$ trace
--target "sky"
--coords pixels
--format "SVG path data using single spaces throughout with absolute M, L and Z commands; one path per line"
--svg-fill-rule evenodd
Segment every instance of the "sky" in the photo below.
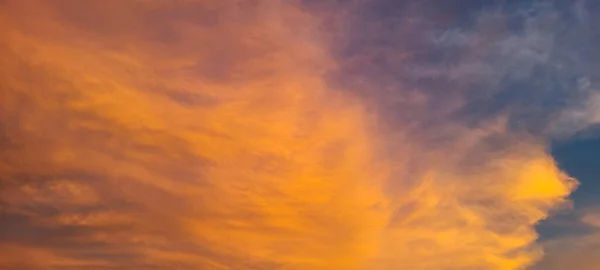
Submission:
M 579 0 L 514 1 L 429 0 L 0 0 L 0 270 L 138 270 L 145 269 L 261 270 L 600 270 L 600 65 L 600 2 Z

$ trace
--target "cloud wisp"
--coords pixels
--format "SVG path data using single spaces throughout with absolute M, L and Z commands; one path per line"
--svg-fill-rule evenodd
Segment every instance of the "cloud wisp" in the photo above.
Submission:
M 545 110 L 521 127 L 516 119 L 541 107 L 518 104 L 509 94 L 504 105 L 489 101 L 507 92 L 504 80 L 529 81 L 538 66 L 553 68 L 556 47 L 551 47 L 554 32 L 542 27 L 559 15 L 549 12 L 528 20 L 523 33 L 517 35 L 501 27 L 508 19 L 501 13 L 484 13 L 470 28 L 438 32 L 436 24 L 418 17 L 427 12 L 417 5 L 405 4 L 402 19 L 386 17 L 373 21 L 369 12 L 381 12 L 380 1 L 362 3 L 359 9 L 331 2 L 315 3 L 288 1 L 131 0 L 127 1 L 10 0 L 1 2 L 0 85 L 2 92 L 0 119 L 2 187 L 0 250 L 1 269 L 338 269 L 342 270 L 441 269 L 523 269 L 534 264 L 543 254 L 534 225 L 549 215 L 550 211 L 569 204 L 566 198 L 577 184 L 557 168 L 547 149 L 547 126 L 531 126 L 547 115 Z M 550 98 L 545 91 L 533 90 L 527 94 Z

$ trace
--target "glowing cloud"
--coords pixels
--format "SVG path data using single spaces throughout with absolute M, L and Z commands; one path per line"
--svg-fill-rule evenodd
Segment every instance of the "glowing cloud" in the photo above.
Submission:
M 563 204 L 576 183 L 558 170 L 545 148 L 545 142 L 526 132 L 511 130 L 506 121 L 488 120 L 476 128 L 450 119 L 446 124 L 417 128 L 411 123 L 425 123 L 446 114 L 445 109 L 429 110 L 432 101 L 446 99 L 429 93 L 402 91 L 390 95 L 416 109 L 392 122 L 377 99 L 364 89 L 378 87 L 367 80 L 359 90 L 334 85 L 331 74 L 344 71 L 346 63 L 338 58 L 334 40 L 322 27 L 328 15 L 288 1 L 119 1 L 11 0 L 2 2 L 1 25 L 0 86 L 3 92 L 0 119 L 3 214 L 1 218 L 0 245 L 1 269 L 357 269 L 523 269 L 541 256 L 533 226 L 554 208 Z M 443 102 L 443 108 L 466 106 L 471 100 L 458 94 Z

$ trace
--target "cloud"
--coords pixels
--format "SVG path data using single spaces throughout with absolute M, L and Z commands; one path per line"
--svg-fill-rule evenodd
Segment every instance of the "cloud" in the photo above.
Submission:
M 600 259 L 598 259 L 600 254 L 600 233 L 598 229 L 600 226 L 598 215 L 598 210 L 593 208 L 589 208 L 578 211 L 579 218 L 578 223 L 581 227 L 576 230 L 572 230 L 572 232 L 543 242 L 547 255 L 532 269 L 548 269 L 552 270 L 569 269 L 593 269 L 600 266 Z
M 547 65 L 549 35 L 534 26 L 523 35 L 510 36 L 505 30 L 487 32 L 504 19 L 499 14 L 481 19 L 476 28 L 448 33 L 436 46 L 431 39 L 406 38 L 428 27 L 417 6 L 408 6 L 411 20 L 368 23 L 344 7 L 347 17 L 332 19 L 337 4 L 318 6 L 291 4 L 286 1 L 74 1 L 4 1 L 0 18 L 3 36 L 0 79 L 4 97 L 0 119 L 3 214 L 1 218 L 0 247 L 2 269 L 370 269 L 524 269 L 543 256 L 536 242 L 535 223 L 548 217 L 550 211 L 569 203 L 566 199 L 576 182 L 560 171 L 546 150 L 546 139 L 533 132 L 512 128 L 513 110 L 486 111 L 486 117 L 477 117 L 477 125 L 464 121 L 500 91 L 501 78 L 528 79 L 536 64 Z M 461 57 L 447 69 L 439 69 L 440 63 L 424 61 L 441 47 L 459 47 Z M 327 32 L 341 24 L 348 30 L 342 37 Z M 475 95 L 466 89 L 477 86 L 491 90 Z
M 588 93 L 586 99 L 581 101 L 577 105 L 563 111 L 559 115 L 556 121 L 552 123 L 548 131 L 562 139 L 577 136 L 593 136 L 597 134 L 596 130 L 600 121 L 600 93 L 594 90 L 588 90 L 583 93 Z M 589 87 L 589 80 L 584 79 L 581 87 Z
M 594 227 L 600 227 L 600 214 L 596 213 L 589 213 L 585 215 L 584 215 L 582 219 L 582 221 L 586 224 L 590 225 Z

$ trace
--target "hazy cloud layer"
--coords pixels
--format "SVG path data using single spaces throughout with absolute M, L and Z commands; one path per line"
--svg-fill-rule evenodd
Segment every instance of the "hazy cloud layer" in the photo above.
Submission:
M 534 269 L 546 270 L 579 269 L 594 269 L 600 267 L 600 215 L 598 209 L 584 209 L 577 212 L 580 219 L 567 225 L 575 229 L 572 231 L 580 231 L 576 234 L 568 234 L 543 242 L 544 247 L 546 251 L 546 256 Z
M 562 206 L 577 183 L 558 169 L 547 150 L 548 137 L 572 135 L 592 125 L 596 118 L 585 116 L 575 128 L 560 122 L 581 110 L 591 116 L 594 106 L 578 107 L 583 100 L 593 101 L 593 79 L 586 65 L 571 56 L 583 46 L 585 11 L 575 6 L 566 16 L 552 6 L 487 10 L 459 23 L 442 3 L 434 9 L 408 2 L 370 1 L 344 5 L 331 1 L 281 1 L 139 0 L 123 1 L 13 0 L 1 2 L 0 84 L 3 102 L 0 117 L 2 192 L 0 252 L 1 269 L 333 269 L 347 270 L 435 269 L 525 269 L 543 256 L 542 246 L 536 242 L 535 224 Z M 523 10 L 522 25 L 513 29 L 509 22 Z M 565 32 L 573 35 L 572 43 L 557 40 Z M 580 20 L 567 20 L 568 14 L 576 14 Z

